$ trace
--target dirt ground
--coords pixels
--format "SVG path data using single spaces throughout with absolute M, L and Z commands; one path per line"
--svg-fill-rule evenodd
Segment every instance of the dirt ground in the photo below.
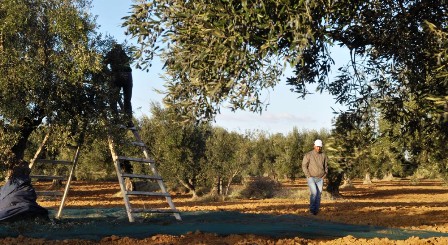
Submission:
M 380 226 L 416 230 L 434 231 L 448 233 L 448 188 L 443 182 L 434 180 L 421 180 L 417 182 L 408 180 L 394 180 L 390 181 L 375 181 L 367 186 L 360 181 L 354 181 L 352 187 L 341 189 L 342 199 L 332 200 L 324 195 L 321 212 L 313 218 L 329 221 L 340 222 L 348 224 Z M 348 236 L 333 240 L 296 238 L 276 238 L 253 235 L 232 235 L 224 236 L 193 231 L 186 234 L 178 236 L 159 234 L 143 239 L 113 236 L 105 237 L 99 242 L 84 240 L 65 240 L 59 241 L 27 238 L 22 236 L 1 238 L 0 244 L 138 244 L 448 244 L 448 237 L 440 237 L 424 238 L 412 237 L 406 240 L 391 240 L 387 238 L 381 238 L 365 239 Z M 206 201 L 192 200 L 190 195 L 177 193 L 172 193 L 173 199 L 177 209 L 182 212 L 205 211 L 235 211 L 245 213 L 270 214 L 274 215 L 291 214 L 307 215 L 308 195 L 306 184 L 301 180 L 294 183 L 284 183 L 283 187 L 299 194 L 292 198 L 277 198 L 261 200 L 248 200 Z M 118 182 L 87 182 L 73 181 L 65 207 L 124 207 L 123 200 L 117 193 L 119 189 Z M 168 205 L 165 200 L 154 200 L 140 199 L 132 202 L 136 205 L 144 203 L 153 207 L 164 207 Z M 44 207 L 54 209 L 59 206 L 59 200 L 47 200 L 39 199 L 39 204 Z M 46 184 L 35 183 L 36 189 L 47 188 Z

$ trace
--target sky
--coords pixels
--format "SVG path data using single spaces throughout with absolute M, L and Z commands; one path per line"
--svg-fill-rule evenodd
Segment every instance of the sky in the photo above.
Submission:
M 263 131 L 272 134 L 278 133 L 287 134 L 295 127 L 301 130 L 312 130 L 331 129 L 334 116 L 334 110 L 339 111 L 345 108 L 337 103 L 330 95 L 326 94 L 315 93 L 307 96 L 303 99 L 298 97 L 298 95 L 290 91 L 291 87 L 286 85 L 286 78 L 288 74 L 292 74 L 290 70 L 286 70 L 285 74 L 282 78 L 279 85 L 272 89 L 265 91 L 261 98 L 269 103 L 268 107 L 261 114 L 245 111 L 241 111 L 233 112 L 226 108 L 221 108 L 221 114 L 218 114 L 213 125 L 225 128 L 229 131 L 235 131 L 241 133 L 248 131 Z M 156 60 L 148 72 L 133 68 L 133 91 L 132 104 L 135 117 L 151 116 L 149 108 L 151 102 L 155 102 L 162 103 L 163 95 L 157 93 L 154 89 L 163 90 L 164 81 L 161 77 L 163 74 L 162 65 Z M 125 35 L 125 28 L 121 27 L 123 21 L 121 18 L 129 14 L 133 0 L 93 0 L 92 5 L 91 14 L 97 16 L 97 22 L 100 26 L 99 31 L 112 36 L 120 43 L 126 41 L 133 43 L 136 41 Z M 347 61 L 348 54 L 341 49 L 334 49 L 333 51 L 336 64 L 335 68 L 340 64 Z

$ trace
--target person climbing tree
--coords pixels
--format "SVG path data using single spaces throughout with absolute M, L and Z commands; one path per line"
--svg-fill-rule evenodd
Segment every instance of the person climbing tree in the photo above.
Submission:
M 112 49 L 107 53 L 104 61 L 106 65 L 112 72 L 111 87 L 112 92 L 111 97 L 111 108 L 115 116 L 119 115 L 118 114 L 117 107 L 117 103 L 120 103 L 121 109 L 124 111 L 125 120 L 128 126 L 133 127 L 132 118 L 132 106 L 131 102 L 132 94 L 133 81 L 132 76 L 132 69 L 130 65 L 131 61 L 129 57 L 123 49 L 122 45 L 114 43 Z M 123 102 L 121 105 L 120 100 L 121 102 L 120 94 L 121 90 L 123 90 Z

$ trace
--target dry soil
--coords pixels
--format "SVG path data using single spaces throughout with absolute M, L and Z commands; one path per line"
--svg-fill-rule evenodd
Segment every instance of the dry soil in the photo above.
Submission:
M 376 181 L 367 185 L 355 180 L 352 187 L 342 189 L 341 193 L 343 197 L 334 201 L 327 197 L 323 198 L 321 211 L 315 218 L 328 221 L 340 222 L 350 224 L 369 225 L 416 230 L 434 231 L 448 233 L 448 188 L 442 181 L 434 180 L 425 180 L 413 181 L 405 180 Z M 252 235 L 234 235 L 222 236 L 192 231 L 186 234 L 178 236 L 160 234 L 142 239 L 135 239 L 128 237 L 109 236 L 95 242 L 87 240 L 64 240 L 60 241 L 29 238 L 21 236 L 1 238 L 0 244 L 149 244 L 448 244 L 448 237 L 435 237 L 422 239 L 417 237 L 412 237 L 406 240 L 392 240 L 385 238 L 362 239 L 349 236 L 333 240 L 296 238 L 275 238 Z M 173 199 L 177 208 L 182 212 L 201 211 L 215 211 L 222 210 L 248 213 L 279 214 L 297 214 L 306 215 L 308 202 L 307 195 L 307 188 L 303 180 L 292 183 L 284 183 L 283 187 L 298 193 L 295 197 L 258 200 L 246 200 L 234 199 L 223 201 L 210 201 L 192 200 L 191 195 L 172 192 Z M 73 181 L 66 207 L 117 207 L 124 206 L 122 197 L 117 194 L 119 187 L 117 182 L 91 182 Z M 45 200 L 39 199 L 39 204 L 47 208 L 56 209 L 59 204 L 58 200 Z M 151 206 L 167 206 L 165 200 L 151 200 Z M 35 183 L 35 188 L 47 188 L 46 183 Z M 148 202 L 141 199 L 141 203 Z

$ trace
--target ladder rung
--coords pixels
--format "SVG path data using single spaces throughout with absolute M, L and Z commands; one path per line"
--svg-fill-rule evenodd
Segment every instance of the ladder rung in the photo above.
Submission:
M 62 196 L 63 194 L 63 192 L 59 191 L 36 191 L 36 193 L 39 197 L 39 195 L 46 196 Z
M 118 156 L 117 158 L 118 160 L 122 160 L 122 161 L 124 160 L 136 162 L 150 163 L 154 163 L 154 160 L 150 159 L 142 158 L 135 158 L 122 156 Z
M 122 176 L 123 177 L 135 178 L 144 179 L 158 180 L 162 180 L 163 178 L 160 176 L 141 175 L 135 174 L 129 174 L 123 173 Z
M 135 141 L 130 143 L 135 146 L 145 147 L 146 146 L 143 142 L 139 142 Z
M 174 209 L 142 209 L 136 208 L 135 210 L 134 208 L 129 211 L 132 213 L 181 213 L 178 210 Z
M 73 163 L 72 161 L 62 160 L 57 160 L 41 159 L 37 159 L 36 158 L 35 163 L 39 163 L 56 164 L 61 164 L 72 165 Z
M 122 129 L 128 129 L 132 131 L 136 131 L 137 130 L 135 126 L 129 127 L 125 125 L 119 125 L 119 128 Z
M 120 144 L 133 146 L 142 147 L 146 147 L 145 143 L 140 141 L 131 141 L 133 142 L 125 141 L 127 142 L 123 141 L 125 142 L 120 142 Z
M 47 180 L 66 180 L 66 177 L 62 176 L 56 176 L 40 175 L 30 175 L 30 178 L 42 179 Z
M 170 194 L 169 193 L 153 192 L 136 191 L 126 191 L 126 194 L 129 195 L 138 195 L 155 196 L 161 196 L 170 197 Z
M 75 150 L 79 147 L 77 145 L 73 145 L 67 144 L 66 147 L 71 150 Z

